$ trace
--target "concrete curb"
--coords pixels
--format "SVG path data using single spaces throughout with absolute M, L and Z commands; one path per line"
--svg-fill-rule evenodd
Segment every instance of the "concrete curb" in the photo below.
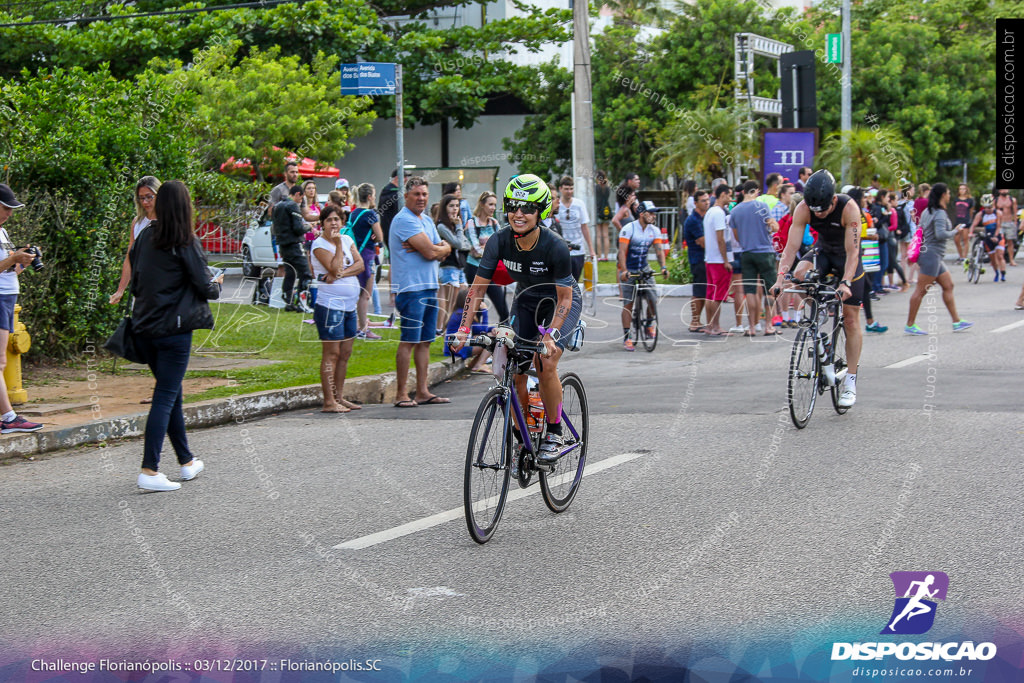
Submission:
M 276 413 L 313 407 L 321 405 L 322 395 L 320 384 L 316 384 L 247 394 L 223 399 L 217 399 L 186 405 L 183 410 L 187 429 L 219 426 L 234 421 L 239 422 Z M 91 421 L 80 425 L 48 431 L 20 434 L 0 439 L 0 460 L 20 458 L 91 444 L 101 444 L 110 440 L 139 437 L 144 434 L 148 412 Z M 376 376 L 367 376 L 345 379 L 345 398 L 368 404 L 393 403 L 396 395 L 396 374 L 392 372 Z M 435 386 L 464 372 L 464 362 L 459 358 L 454 365 L 447 361 L 431 363 L 428 370 L 428 385 Z M 412 369 L 408 382 L 414 386 L 416 372 Z

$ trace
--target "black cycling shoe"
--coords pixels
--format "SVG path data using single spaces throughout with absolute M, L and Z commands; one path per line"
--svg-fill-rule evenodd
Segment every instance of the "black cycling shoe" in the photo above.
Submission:
M 553 465 L 561 458 L 561 451 L 564 444 L 564 435 L 548 433 L 544 437 L 540 446 L 536 461 L 538 465 L 547 466 Z

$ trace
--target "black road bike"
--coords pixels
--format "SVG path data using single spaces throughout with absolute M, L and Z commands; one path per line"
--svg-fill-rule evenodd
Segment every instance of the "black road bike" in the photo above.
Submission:
M 800 326 L 792 347 L 788 380 L 788 401 L 791 418 L 796 427 L 802 429 L 807 425 L 813 412 L 817 396 L 830 390 L 833 407 L 838 414 L 844 414 L 849 409 L 838 404 L 848 369 L 846 354 L 846 334 L 843 324 L 843 306 L 835 288 L 839 281 L 833 274 L 822 278 L 817 271 L 811 270 L 800 284 L 790 280 L 791 288 L 784 291 L 804 295 Z

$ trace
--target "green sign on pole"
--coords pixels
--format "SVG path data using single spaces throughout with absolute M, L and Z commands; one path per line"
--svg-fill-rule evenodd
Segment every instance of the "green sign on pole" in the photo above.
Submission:
M 836 33 L 834 34 L 827 34 L 826 41 L 825 59 L 826 63 L 834 63 L 838 64 L 842 63 L 842 33 Z

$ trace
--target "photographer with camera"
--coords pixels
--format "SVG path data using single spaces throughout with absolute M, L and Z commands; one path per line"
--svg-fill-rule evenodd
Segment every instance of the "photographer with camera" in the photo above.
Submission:
M 27 266 L 31 264 L 34 270 L 40 271 L 43 267 L 39 250 L 31 246 L 18 248 L 14 246 L 3 224 L 9 219 L 15 209 L 21 208 L 25 205 L 18 201 L 10 187 L 5 184 L 0 184 L 0 360 L 0 373 L 6 367 L 9 336 L 14 329 L 14 311 L 19 292 L 18 274 Z M 31 422 L 16 414 L 10 401 L 5 381 L 0 383 L 0 433 L 33 432 L 42 429 L 42 424 Z

